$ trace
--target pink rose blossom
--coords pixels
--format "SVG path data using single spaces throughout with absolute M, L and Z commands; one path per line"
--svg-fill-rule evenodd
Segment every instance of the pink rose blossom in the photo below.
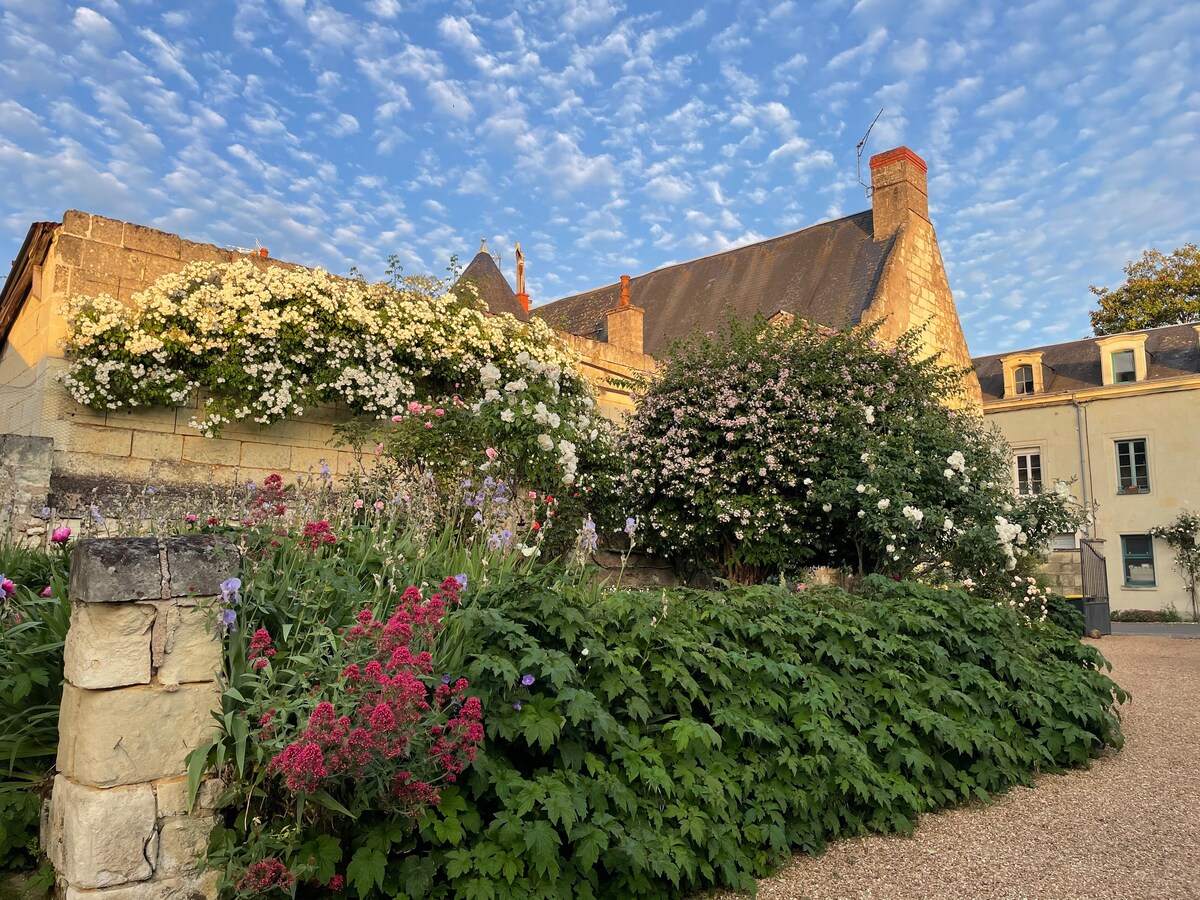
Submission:
M 363 500 L 360 498 L 355 500 L 353 505 L 356 510 L 361 510 L 365 505 Z
M 489 460 L 495 460 L 499 455 L 497 450 L 493 447 L 488 447 L 484 451 Z
M 61 526 L 54 529 L 52 533 L 51 540 L 56 543 L 65 543 L 70 537 L 72 532 L 70 528 L 66 526 Z

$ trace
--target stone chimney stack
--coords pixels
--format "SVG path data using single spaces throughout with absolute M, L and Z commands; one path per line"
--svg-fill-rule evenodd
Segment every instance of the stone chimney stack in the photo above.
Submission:
M 869 162 L 872 183 L 873 234 L 877 241 L 893 236 L 911 214 L 915 214 L 928 222 L 927 169 L 926 162 L 908 148 L 901 147 L 872 156 Z
M 644 309 L 632 305 L 630 301 L 630 276 L 622 274 L 620 299 L 616 307 L 607 311 L 607 342 L 612 346 L 640 354 L 644 353 Z

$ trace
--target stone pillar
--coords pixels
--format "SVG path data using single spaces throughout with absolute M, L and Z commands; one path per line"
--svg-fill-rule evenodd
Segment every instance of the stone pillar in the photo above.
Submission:
M 212 827 L 219 784 L 209 777 L 202 783 L 194 809 L 188 810 L 186 757 L 191 750 L 215 738 L 222 653 L 217 605 L 221 582 L 238 572 L 237 550 L 212 535 L 164 538 L 97 539 L 78 542 L 72 555 L 69 587 L 72 615 L 65 648 L 65 679 L 59 729 L 58 772 L 42 822 L 43 842 L 66 900 L 193 900 L 215 897 L 216 872 L 196 872 Z

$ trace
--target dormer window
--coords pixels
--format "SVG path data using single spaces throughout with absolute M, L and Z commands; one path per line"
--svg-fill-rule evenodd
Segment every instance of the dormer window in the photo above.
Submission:
M 1120 350 L 1112 354 L 1113 384 L 1120 383 L 1133 382 L 1137 380 L 1135 359 L 1133 350 Z
M 1004 397 L 1008 399 L 1043 393 L 1044 389 L 1043 378 L 1042 352 L 1033 351 L 1017 353 L 1001 358 L 1004 377 Z
M 1101 357 L 1102 381 L 1103 385 L 1118 385 L 1145 381 L 1147 377 L 1147 356 L 1145 351 L 1146 333 L 1133 333 L 1110 336 L 1096 341 Z

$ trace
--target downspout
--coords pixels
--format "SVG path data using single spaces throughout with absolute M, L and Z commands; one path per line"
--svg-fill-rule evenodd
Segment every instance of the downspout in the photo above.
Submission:
M 1083 406 L 1077 399 L 1077 395 L 1072 394 L 1071 403 L 1075 407 L 1079 460 L 1079 466 L 1083 504 L 1088 513 L 1088 532 L 1091 537 L 1095 536 L 1095 525 L 1092 513 L 1092 506 L 1089 494 L 1089 486 L 1084 444 Z

